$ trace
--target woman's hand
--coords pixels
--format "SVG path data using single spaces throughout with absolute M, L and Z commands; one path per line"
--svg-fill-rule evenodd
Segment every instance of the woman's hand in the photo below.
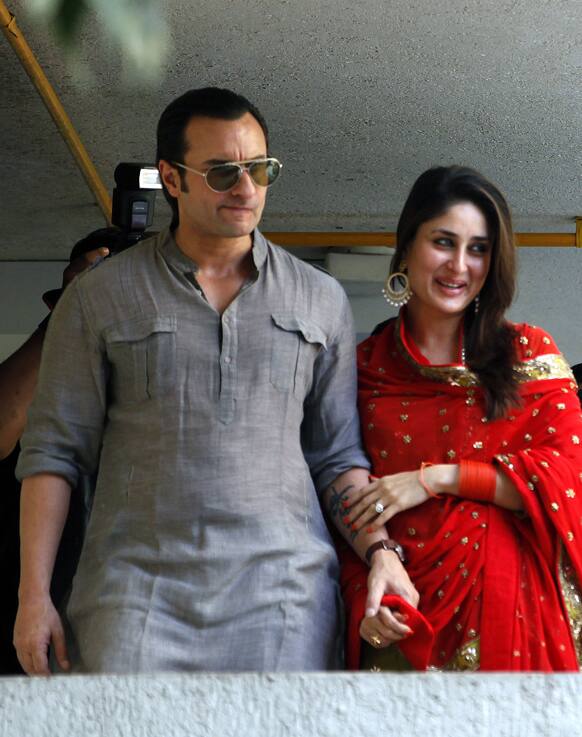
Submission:
M 406 624 L 407 615 L 396 610 L 392 610 L 387 607 L 382 606 L 374 617 L 365 617 L 360 626 L 360 636 L 374 647 L 379 649 L 387 647 L 393 643 L 398 642 L 414 633 Z
M 375 530 L 386 524 L 393 517 L 400 512 L 419 505 L 426 501 L 430 497 L 420 482 L 419 470 L 415 470 L 382 477 L 374 480 L 350 499 L 351 505 L 346 510 L 350 525 L 352 530 L 356 531 L 370 524 Z

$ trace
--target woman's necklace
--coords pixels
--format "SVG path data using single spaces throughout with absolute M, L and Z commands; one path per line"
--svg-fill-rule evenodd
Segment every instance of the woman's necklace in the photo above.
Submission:
M 460 329 L 458 344 L 458 356 L 460 353 L 460 362 L 462 366 L 466 365 L 465 339 L 463 322 L 461 322 Z

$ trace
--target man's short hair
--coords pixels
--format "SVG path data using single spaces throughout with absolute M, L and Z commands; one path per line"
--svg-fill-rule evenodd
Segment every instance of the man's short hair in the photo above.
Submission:
M 265 120 L 261 113 L 247 98 L 230 90 L 216 87 L 207 87 L 188 91 L 170 103 L 162 113 L 157 128 L 157 142 L 156 163 L 163 159 L 169 162 L 183 162 L 187 151 L 184 132 L 191 119 L 195 117 L 207 117 L 222 120 L 237 120 L 249 112 L 257 121 L 265 136 L 268 152 L 268 128 Z M 177 202 L 167 191 L 163 184 L 163 192 L 172 210 L 173 216 L 171 228 L 175 228 L 179 222 Z M 184 172 L 179 168 L 180 183 L 184 186 L 183 178 Z

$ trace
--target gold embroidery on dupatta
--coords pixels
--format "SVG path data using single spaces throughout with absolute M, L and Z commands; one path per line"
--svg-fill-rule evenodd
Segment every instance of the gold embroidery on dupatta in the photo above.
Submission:
M 569 365 L 562 354 L 545 354 L 533 359 L 518 364 L 515 368 L 521 383 L 531 380 L 550 379 L 572 379 L 573 375 Z
M 400 334 L 401 316 L 399 316 L 394 331 L 394 337 L 400 355 L 417 370 L 420 375 L 427 379 L 437 382 L 465 388 L 479 386 L 480 382 L 476 374 L 465 366 L 429 366 L 418 363 L 409 353 L 402 342 Z M 569 365 L 562 354 L 543 354 L 535 358 L 518 363 L 514 367 L 519 383 L 525 383 L 532 380 L 551 379 L 568 379 L 573 380 L 573 375 Z
M 573 638 L 578 662 L 582 667 L 582 593 L 573 567 L 565 550 L 561 544 L 558 564 L 559 580 L 568 615 L 569 623 Z
M 477 637 L 463 644 L 455 653 L 451 659 L 441 667 L 429 666 L 427 670 L 435 672 L 474 672 L 479 670 L 480 666 L 480 638 Z

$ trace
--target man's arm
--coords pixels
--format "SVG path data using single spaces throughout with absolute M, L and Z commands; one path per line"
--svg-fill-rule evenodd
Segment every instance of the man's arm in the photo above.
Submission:
M 305 405 L 305 416 L 302 428 L 302 446 L 317 488 L 329 517 L 347 542 L 363 561 L 370 545 L 388 536 L 385 527 L 370 534 L 365 528 L 356 533 L 347 522 L 344 506 L 353 494 L 369 483 L 369 462 L 362 449 L 359 418 L 357 411 L 357 387 L 355 337 L 351 310 L 345 293 L 338 290 L 338 304 L 335 334 L 331 336 L 328 347 L 320 352 L 315 364 L 312 388 Z M 383 593 L 398 593 L 416 606 L 418 595 L 396 553 L 392 551 L 379 550 L 372 554 L 368 586 L 367 608 L 372 616 L 377 613 Z
M 21 547 L 21 575 L 19 591 L 19 604 L 14 633 L 14 643 L 18 658 L 25 672 L 31 675 L 49 675 L 48 650 L 52 643 L 58 664 L 64 670 L 68 670 L 69 666 L 62 623 L 50 597 L 50 585 L 57 551 L 68 511 L 71 489 L 66 480 L 59 476 L 48 474 L 39 474 L 26 478 L 23 482 L 21 494 L 21 518 L 20 525 Z
M 48 674 L 48 648 L 51 643 L 59 664 L 65 670 L 68 666 L 61 622 L 50 598 L 50 587 L 55 558 L 68 510 L 71 488 L 75 488 L 80 474 L 94 472 L 98 462 L 106 407 L 106 364 L 80 292 L 80 282 L 66 288 L 52 315 L 43 347 L 37 390 L 29 409 L 26 429 L 21 440 L 21 450 L 16 473 L 23 483 L 21 495 L 21 583 L 19 591 L 20 605 L 15 628 L 15 645 L 22 667 L 30 674 Z
M 27 411 L 33 396 L 37 381 L 41 353 L 46 327 L 42 322 L 37 329 L 17 351 L 0 364 L 0 460 L 4 459 L 12 452 L 21 436 L 25 425 Z
M 368 470 L 355 468 L 339 475 L 323 494 L 323 502 L 329 517 L 333 522 L 338 530 L 362 560 L 367 563 L 365 556 L 370 546 L 382 539 L 389 539 L 385 527 L 369 532 L 367 527 L 357 531 L 353 530 L 346 508 L 350 506 L 350 499 L 364 486 L 368 485 Z M 418 604 L 418 594 L 397 554 L 393 551 L 380 550 L 373 553 L 368 581 L 368 594 L 366 604 L 366 617 L 376 616 L 382 599 L 385 594 L 398 594 L 415 606 Z M 395 630 L 407 634 L 409 628 L 395 620 L 392 624 Z

